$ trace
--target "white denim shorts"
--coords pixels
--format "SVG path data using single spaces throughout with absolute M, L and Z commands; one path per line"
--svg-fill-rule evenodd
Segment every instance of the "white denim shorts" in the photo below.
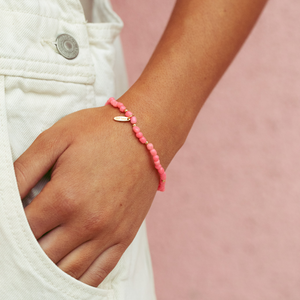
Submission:
M 112 9 L 108 0 L 94 0 L 93 23 L 87 23 L 79 0 L 41 0 L 37 1 L 1 0 L 0 5 L 0 220 L 0 299 L 11 300 L 58 300 L 83 299 L 113 300 L 154 300 L 155 296 L 151 262 L 146 232 L 145 222 L 141 227 L 136 237 L 124 254 L 115 268 L 97 288 L 85 284 L 64 273 L 52 262 L 40 247 L 29 226 L 24 211 L 24 206 L 29 204 L 49 180 L 45 175 L 22 202 L 18 190 L 13 163 L 31 144 L 37 136 L 67 114 L 86 108 L 103 106 L 108 98 L 112 96 L 119 97 L 127 88 L 127 82 L 119 37 L 123 23 Z M 67 59 L 58 52 L 55 42 L 59 34 L 68 34 L 75 39 L 79 47 L 79 55 L 73 59 Z

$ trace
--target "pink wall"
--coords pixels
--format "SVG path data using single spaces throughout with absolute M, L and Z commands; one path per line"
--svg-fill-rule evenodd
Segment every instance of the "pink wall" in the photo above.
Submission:
M 197 119 L 186 143 L 174 159 L 167 172 L 168 180 L 165 193 L 158 193 L 148 217 L 149 236 L 159 300 L 300 300 L 300 82 L 300 32 L 299 28 L 300 0 L 271 0 L 267 6 L 257 25 L 240 53 L 206 103 Z M 131 84 L 138 77 L 146 63 L 166 23 L 174 0 L 133 0 L 129 1 L 113 0 L 114 7 L 126 23 L 122 36 Z

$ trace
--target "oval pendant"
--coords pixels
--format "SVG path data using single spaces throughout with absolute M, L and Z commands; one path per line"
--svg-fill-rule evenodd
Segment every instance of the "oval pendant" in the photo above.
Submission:
M 130 121 L 130 118 L 129 118 L 125 116 L 118 116 L 114 117 L 114 120 L 117 121 L 122 121 L 123 122 Z

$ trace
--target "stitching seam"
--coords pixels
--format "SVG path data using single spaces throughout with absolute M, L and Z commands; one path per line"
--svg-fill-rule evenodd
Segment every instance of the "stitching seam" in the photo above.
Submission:
M 91 75 L 87 76 L 84 74 L 71 75 L 67 75 L 62 73 L 48 72 L 28 71 L 25 71 L 25 72 L 26 73 L 43 74 L 48 74 L 57 75 L 66 76 L 72 78 L 78 78 L 76 77 L 83 78 L 90 79 L 94 78 L 94 75 Z M 16 71 L 16 69 L 14 68 L 8 69 L 10 68 L 1 68 L 0 71 Z M 24 72 L 24 71 L 20 70 L 23 74 Z M 21 72 L 16 72 L 16 74 L 17 74 Z M 18 75 L 14 75 L 16 76 Z
M 13 60 L 17 60 L 26 61 L 42 63 L 47 64 L 53 65 L 66 66 L 71 67 L 75 67 L 79 66 L 80 67 L 93 66 L 93 64 L 74 64 L 74 65 L 62 63 L 47 62 L 43 61 L 29 59 L 19 58 L 14 58 L 7 56 L 2 56 L 1 54 L 0 59 L 3 58 Z

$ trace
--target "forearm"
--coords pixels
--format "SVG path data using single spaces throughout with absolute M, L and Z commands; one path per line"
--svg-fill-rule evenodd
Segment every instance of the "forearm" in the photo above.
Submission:
M 141 76 L 123 97 L 124 104 L 131 108 L 138 118 L 139 125 L 146 136 L 156 147 L 161 157 L 162 165 L 167 167 L 173 157 L 183 144 L 197 115 L 206 99 L 221 77 L 237 53 L 253 27 L 267 0 L 178 0 L 166 29 L 156 49 Z

